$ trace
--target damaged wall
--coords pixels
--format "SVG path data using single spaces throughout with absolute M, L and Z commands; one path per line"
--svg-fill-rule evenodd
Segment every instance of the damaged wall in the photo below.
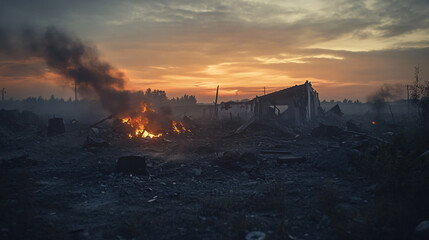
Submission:
M 259 97 L 251 100 L 255 106 L 253 111 L 255 115 L 259 116 L 260 119 L 276 119 L 281 120 L 295 126 L 304 124 L 316 118 L 320 113 L 320 102 L 318 93 L 313 88 L 311 84 L 307 81 L 306 83 L 285 89 Z
M 279 120 L 293 126 L 297 126 L 302 125 L 316 118 L 320 113 L 320 102 L 318 92 L 314 90 L 310 82 L 306 81 L 304 84 L 291 87 L 259 97 L 257 96 L 252 100 L 244 102 L 223 102 L 217 106 L 218 119 L 236 119 L 247 120 L 257 115 L 260 119 L 272 119 Z M 185 114 L 195 117 L 215 118 L 215 105 L 198 105 L 198 111 L 189 111 Z M 195 109 L 197 106 L 193 106 Z

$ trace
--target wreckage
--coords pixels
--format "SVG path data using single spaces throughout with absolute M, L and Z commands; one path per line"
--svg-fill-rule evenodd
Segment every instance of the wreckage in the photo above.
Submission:
M 290 126 L 301 126 L 315 119 L 321 112 L 319 96 L 318 92 L 314 90 L 310 82 L 306 81 L 304 84 L 295 86 L 261 96 L 257 96 L 252 100 L 244 102 L 231 102 L 221 103 L 219 107 L 214 111 L 218 111 L 219 118 L 228 118 L 239 117 L 248 121 L 252 119 L 271 120 L 277 120 L 286 123 Z

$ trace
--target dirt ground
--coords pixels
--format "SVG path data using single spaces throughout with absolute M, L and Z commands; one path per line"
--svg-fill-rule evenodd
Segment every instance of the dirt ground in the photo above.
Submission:
M 307 133 L 293 139 L 275 131 L 248 131 L 236 136 L 225 138 L 226 132 L 208 128 L 181 136 L 147 140 L 113 137 L 109 139 L 110 148 L 84 148 L 89 126 L 68 126 L 66 134 L 52 137 L 39 136 L 37 132 L 22 132 L 2 141 L 0 157 L 3 161 L 0 178 L 0 239 L 230 239 L 244 239 L 247 234 L 253 231 L 266 233 L 266 239 L 358 239 L 367 222 L 364 212 L 374 199 L 374 187 L 354 173 L 348 162 L 349 155 L 353 150 L 331 138 L 314 138 Z M 147 173 L 142 175 L 124 174 L 116 170 L 116 162 L 119 157 L 131 155 L 146 156 Z M 286 154 L 263 153 L 263 150 L 290 151 L 294 155 L 305 157 L 305 161 L 286 164 L 277 162 L 278 157 Z M 239 152 L 243 156 L 231 164 L 222 161 L 222 153 L 229 151 Z M 24 165 L 4 164 L 6 160 L 14 158 L 27 155 Z

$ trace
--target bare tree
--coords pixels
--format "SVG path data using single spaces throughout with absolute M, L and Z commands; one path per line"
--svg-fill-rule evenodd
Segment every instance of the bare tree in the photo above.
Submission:
M 410 101 L 418 107 L 418 109 L 420 117 L 424 120 L 428 118 L 429 118 L 429 81 L 424 81 L 421 75 L 420 67 L 418 64 L 416 67 L 415 65 L 414 78 L 415 76 L 414 82 L 410 87 Z

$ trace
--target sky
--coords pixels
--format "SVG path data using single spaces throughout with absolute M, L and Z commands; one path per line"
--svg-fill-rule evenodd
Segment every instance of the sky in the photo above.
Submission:
M 198 102 L 213 102 L 217 85 L 220 85 L 219 95 L 221 101 L 243 99 L 263 95 L 265 86 L 267 93 L 310 81 L 319 94 L 321 100 L 358 99 L 365 102 L 367 96 L 384 84 L 410 84 L 413 80 L 415 66 L 419 64 L 421 76 L 426 80 L 429 70 L 429 0 L 356 0 L 352 1 L 336 0 L 327 1 L 313 0 L 303 1 L 273 0 L 269 1 L 259 0 L 145 0 L 141 1 L 123 0 L 77 0 L 73 1 L 49 0 L 34 1 L 30 0 L 1 0 L 0 5 L 0 45 L 2 40 L 1 31 L 14 30 L 29 26 L 41 29 L 54 26 L 96 48 L 101 58 L 125 74 L 127 80 L 125 88 L 131 90 L 159 89 L 165 90 L 170 98 L 185 94 L 196 95 Z M 41 60 L 31 56 L 17 60 L 9 58 L 0 50 L 0 88 L 6 88 L 7 97 L 18 99 L 30 96 L 55 96 L 67 98 L 74 96 L 72 84 Z

